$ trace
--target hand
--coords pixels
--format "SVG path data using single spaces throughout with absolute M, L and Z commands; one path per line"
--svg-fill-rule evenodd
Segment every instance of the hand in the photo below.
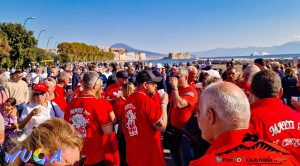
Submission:
M 41 113 L 41 109 L 39 108 L 34 108 L 30 113 L 31 116 L 39 116 L 37 115 Z
M 17 116 L 17 110 L 15 109 L 11 109 L 8 114 L 9 114 L 10 117 L 14 117 Z
M 172 88 L 177 87 L 178 87 L 178 79 L 175 77 L 170 77 L 169 81 L 170 80 L 169 82 L 172 87 Z
M 297 109 L 295 110 L 300 111 L 300 103 L 293 99 L 291 99 L 291 105 L 292 105 Z

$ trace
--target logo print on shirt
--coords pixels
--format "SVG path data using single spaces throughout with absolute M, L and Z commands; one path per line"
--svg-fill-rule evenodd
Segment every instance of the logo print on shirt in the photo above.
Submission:
M 133 113 L 131 109 L 127 111 L 126 114 L 127 120 L 126 124 L 126 128 L 128 128 L 129 136 L 133 136 L 138 135 L 138 131 L 137 127 L 135 123 L 136 115 L 136 113 Z
M 78 132 L 81 138 L 85 138 L 86 136 L 86 129 L 85 129 L 87 122 L 88 124 L 88 120 L 86 120 L 86 118 L 81 114 L 75 114 L 75 115 L 71 117 L 72 124 L 74 127 Z

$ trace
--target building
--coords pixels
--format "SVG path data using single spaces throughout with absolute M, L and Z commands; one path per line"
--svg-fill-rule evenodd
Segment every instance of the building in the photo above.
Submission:
M 190 54 L 188 53 L 169 53 L 169 59 L 190 59 Z
M 96 46 L 99 50 L 105 52 L 109 52 L 110 47 L 106 46 L 103 46 L 100 45 Z

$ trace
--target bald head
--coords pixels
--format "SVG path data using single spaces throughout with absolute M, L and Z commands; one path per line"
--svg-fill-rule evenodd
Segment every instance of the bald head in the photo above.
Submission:
M 188 72 L 189 76 L 188 77 L 188 81 L 189 83 L 194 82 L 196 82 L 197 81 L 199 77 L 198 73 L 198 69 L 194 66 L 189 66 L 188 68 Z
M 260 71 L 260 68 L 257 66 L 253 64 L 248 66 L 244 69 L 243 75 L 244 81 L 247 82 L 251 83 L 253 77 L 256 73 Z
M 198 120 L 199 127 L 201 128 L 204 137 L 203 138 L 207 140 L 213 140 L 220 135 L 225 132 L 237 129 L 246 129 L 249 127 L 250 115 L 250 106 L 247 98 L 243 91 L 237 86 L 231 83 L 227 82 L 218 82 L 210 85 L 203 91 L 200 97 L 199 107 L 200 115 L 205 120 Z M 211 119 L 215 119 L 212 122 Z

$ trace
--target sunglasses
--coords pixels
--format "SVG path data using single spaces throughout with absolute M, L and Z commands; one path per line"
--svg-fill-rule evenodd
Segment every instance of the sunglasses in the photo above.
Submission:
M 33 96 L 38 96 L 43 95 L 47 92 L 43 92 L 39 93 L 33 93 Z

